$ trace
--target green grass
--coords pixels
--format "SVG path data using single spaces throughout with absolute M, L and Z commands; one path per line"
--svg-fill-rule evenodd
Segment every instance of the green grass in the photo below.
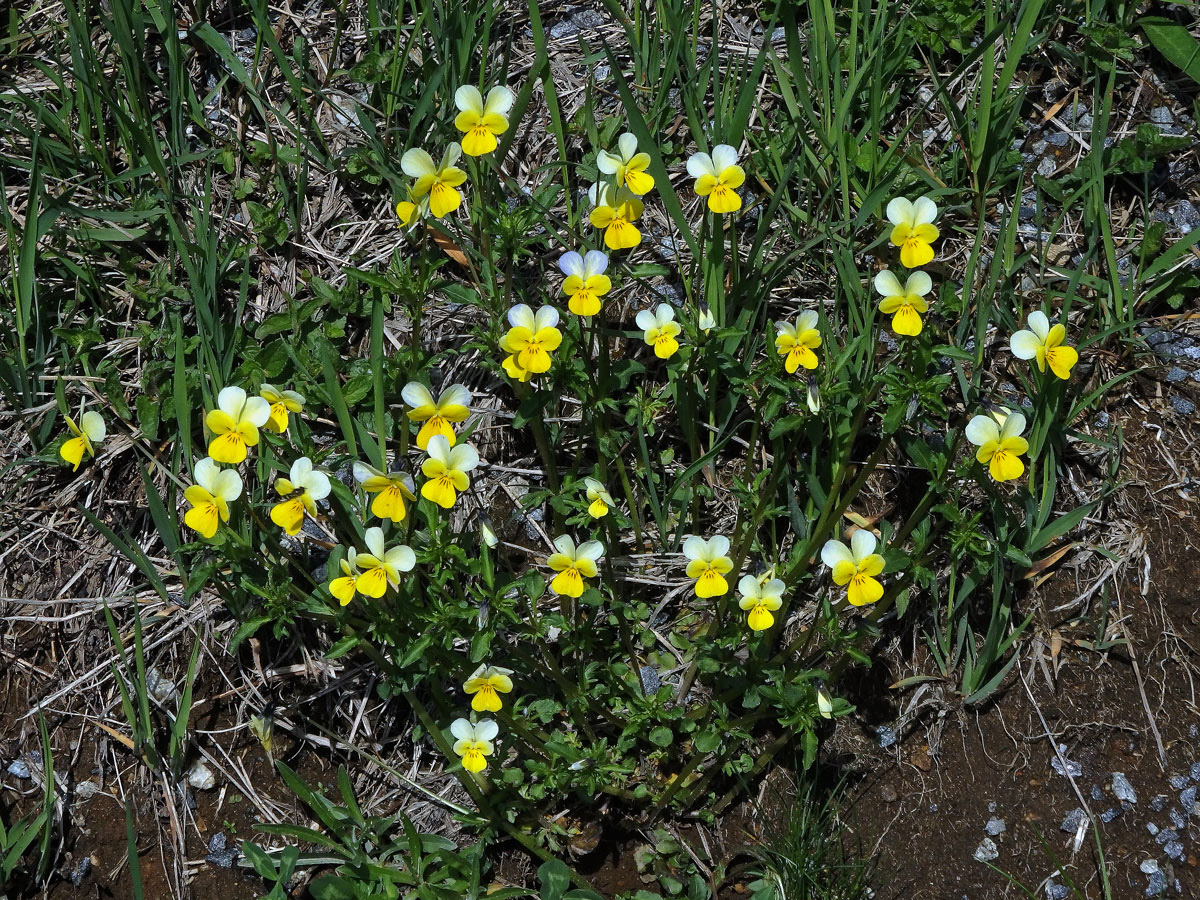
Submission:
M 988 701 L 1016 662 L 1028 617 L 1014 583 L 1067 537 L 1114 485 L 1121 438 L 1088 422 L 1109 389 L 1131 374 L 1083 366 L 1067 386 L 1011 358 L 1007 337 L 1044 307 L 1086 354 L 1136 347 L 1136 325 L 1177 303 L 1195 277 L 1180 266 L 1200 234 L 1171 243 L 1146 222 L 1114 233 L 1113 188 L 1147 173 L 1139 161 L 1182 149 L 1157 136 L 1106 146 L 1128 61 L 1097 51 L 1134 23 L 1124 4 L 1085 4 L 1078 24 L 1051 3 L 988 1 L 970 17 L 954 4 L 768 3 L 746 33 L 694 0 L 602 4 L 613 26 L 560 38 L 536 7 L 369 0 L 351 12 L 323 10 L 316 38 L 257 1 L 187 23 L 157 0 L 116 0 L 65 4 L 61 18 L 11 24 L 16 87 L 0 99 L 0 179 L 12 200 L 0 209 L 11 272 L 0 280 L 0 386 L 10 407 L 26 410 L 27 466 L 54 466 L 66 413 L 96 406 L 128 449 L 86 465 L 127 479 L 146 503 L 133 519 L 102 508 L 81 511 L 166 603 L 215 594 L 238 624 L 234 644 L 261 630 L 333 657 L 356 653 L 376 667 L 387 695 L 403 697 L 451 768 L 456 759 L 445 729 L 466 708 L 456 686 L 485 660 L 519 671 L 490 782 L 454 770 L 485 817 L 541 855 L 560 848 L 543 816 L 564 804 L 584 810 L 602 796 L 659 820 L 681 811 L 717 816 L 786 749 L 812 765 L 823 729 L 815 685 L 871 660 L 885 614 L 922 633 L 935 667 L 908 680 L 943 680 L 966 705 Z M 357 490 L 335 479 L 323 520 L 335 547 L 324 569 L 269 521 L 273 479 L 303 454 L 332 474 L 360 458 L 382 469 L 419 467 L 399 390 L 408 380 L 469 382 L 482 409 L 471 434 L 491 463 L 452 517 L 423 500 L 388 535 L 417 549 L 418 571 L 382 602 L 332 602 L 326 584 L 371 522 Z M 565 315 L 553 369 L 530 386 L 505 380 L 498 345 L 513 303 L 566 305 L 553 264 L 563 250 L 600 247 L 582 192 L 598 177 L 595 152 L 627 129 L 637 137 L 655 181 L 638 250 L 612 255 L 613 294 L 591 322 Z M 183 493 L 208 442 L 202 419 L 223 386 L 293 386 L 308 399 L 288 436 L 266 435 L 241 473 L 247 489 L 213 543 L 182 527 Z M 390 207 L 404 196 L 403 151 L 452 141 L 456 86 L 512 86 L 511 126 L 493 157 L 462 163 L 470 177 L 462 210 L 428 230 L 395 231 Z M 872 277 L 898 261 L 882 215 L 890 198 L 926 194 L 942 207 L 931 314 L 921 337 L 889 345 Z M 1030 177 L 1013 145 L 1035 115 L 1027 80 L 1050 57 L 1074 67 L 1094 120 L 1079 162 L 1059 178 Z M 521 501 L 549 534 L 603 539 L 607 559 L 581 599 L 551 599 L 538 569 L 550 548 L 511 527 L 497 552 L 478 542 L 478 525 L 510 468 L 530 477 Z M 187 755 L 190 694 L 166 721 L 148 705 L 139 616 L 131 652 L 108 621 L 122 662 L 116 673 L 137 755 L 178 781 Z M 976 462 L 963 430 L 973 414 L 1028 399 L 1028 472 L 1016 485 L 997 486 Z M 855 612 L 820 563 L 820 548 L 852 523 L 878 529 L 887 563 L 883 600 Z M 688 155 L 726 142 L 742 149 L 744 212 L 724 219 L 705 211 L 682 167 Z M 662 589 L 684 579 L 676 557 L 689 533 L 730 536 L 731 592 L 708 602 Z M 738 573 L 770 569 L 788 585 L 779 625 L 751 636 L 732 593 Z M 775 323 L 815 310 L 823 343 L 811 386 L 784 372 L 774 348 Z M 649 354 L 632 319 L 676 285 L 684 350 L 664 364 Z M 1103 461 L 1086 504 L 1061 487 L 1083 448 Z M 600 524 L 584 513 L 583 477 L 603 479 L 618 505 Z M 807 877 L 794 867 L 809 831 L 765 863 L 777 883 Z M 1038 235 L 1023 231 L 1014 198 L 1033 190 Z M 1044 252 L 1076 228 L 1080 255 L 1064 264 Z M 674 671 L 674 680 L 647 694 L 639 669 Z M 931 40 L 938 17 L 976 39 Z M 1117 257 L 1137 246 L 1137 276 L 1123 279 Z M 709 334 L 697 327 L 701 308 L 716 318 Z

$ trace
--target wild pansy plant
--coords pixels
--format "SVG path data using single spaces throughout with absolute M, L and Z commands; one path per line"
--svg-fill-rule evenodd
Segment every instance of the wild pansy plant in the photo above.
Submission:
M 410 408 L 407 415 L 410 420 L 423 423 L 416 437 L 416 447 L 424 451 L 433 435 L 442 435 L 452 447 L 457 440 L 453 424 L 465 421 L 470 414 L 469 405 L 472 399 L 470 390 L 461 384 L 450 385 L 436 399 L 426 385 L 413 381 L 406 384 L 402 390 L 401 396 Z
M 818 366 L 819 360 L 814 351 L 821 346 L 822 338 L 817 328 L 818 314 L 808 309 L 799 313 L 794 323 L 783 321 L 776 323 L 777 335 L 775 339 L 776 352 L 784 358 L 784 366 L 787 374 L 793 374 L 801 367 L 811 370 Z
M 688 561 L 686 572 L 687 577 L 694 580 L 693 588 L 697 597 L 704 599 L 723 595 L 728 592 L 729 586 L 725 576 L 733 571 L 733 563 L 728 554 L 730 550 L 730 539 L 723 535 L 716 535 L 707 540 L 693 534 L 684 540 L 682 548 L 683 554 Z
M 602 297 L 610 291 L 612 286 L 610 278 L 605 274 L 609 261 L 608 255 L 601 251 L 593 250 L 583 255 L 571 250 L 560 257 L 558 266 L 566 277 L 561 286 L 562 291 L 568 298 L 568 308 L 571 313 L 584 317 L 594 316 L 601 311 Z
M 383 596 L 389 586 L 399 588 L 401 574 L 412 570 L 417 562 L 412 548 L 402 544 L 387 548 L 383 531 L 379 526 L 366 529 L 363 539 L 367 552 L 358 552 L 349 563 L 362 571 L 355 578 L 355 589 L 366 596 L 377 599 Z
M 454 121 L 455 128 L 463 133 L 462 152 L 470 156 L 481 156 L 494 152 L 498 145 L 497 136 L 507 131 L 509 124 L 507 116 L 516 98 L 507 86 L 496 86 L 490 90 L 485 100 L 478 88 L 472 85 L 465 85 L 457 89 L 454 99 L 459 112 Z
M 422 464 L 421 469 L 426 479 L 421 489 L 421 495 L 445 509 L 453 507 L 459 493 L 467 490 L 470 485 L 469 473 L 480 464 L 478 453 L 470 444 L 456 444 L 452 448 L 444 435 L 437 434 L 430 438 L 427 448 L 428 457 Z
M 464 692 L 472 697 L 471 708 L 478 712 L 496 712 L 502 709 L 503 703 L 499 695 L 510 693 L 513 689 L 513 682 L 510 676 L 514 674 L 513 670 L 497 666 L 481 664 L 466 681 L 463 686 Z
M 562 333 L 557 327 L 559 316 L 557 310 L 549 306 L 541 306 L 536 314 L 526 304 L 518 304 L 509 310 L 508 319 L 511 327 L 501 339 L 500 346 L 508 355 L 502 363 L 505 372 L 512 378 L 522 383 L 549 370 L 552 362 L 551 353 L 559 348 L 562 340 Z
M 208 540 L 215 536 L 219 523 L 228 522 L 230 517 L 229 504 L 241 495 L 243 488 L 241 476 L 235 469 L 221 469 L 211 457 L 205 457 L 196 464 L 192 474 L 196 482 L 185 490 L 185 498 L 191 507 L 185 515 L 185 524 Z
M 612 251 L 628 249 L 638 246 L 641 241 L 641 232 L 634 224 L 644 213 L 644 202 L 628 188 L 618 187 L 611 183 L 602 182 L 593 185 L 589 190 L 588 196 L 593 208 L 588 219 L 595 228 L 603 230 L 605 245 Z
M 1029 313 L 1027 321 L 1029 329 L 1015 331 L 1010 340 L 1010 348 L 1015 357 L 1024 360 L 1034 359 L 1040 372 L 1044 372 L 1048 366 L 1053 374 L 1064 381 L 1070 378 L 1071 370 L 1078 360 L 1078 352 L 1072 347 L 1064 343 L 1066 336 L 1065 326 L 1060 323 L 1050 326 L 1048 317 L 1041 310 Z
M 454 753 L 460 757 L 464 769 L 472 774 L 482 772 L 487 768 L 487 760 L 494 752 L 493 742 L 499 733 L 499 727 L 493 720 L 483 719 L 475 724 L 464 718 L 459 718 L 451 724 L 451 734 L 456 739 L 452 747 Z
M 265 428 L 278 434 L 284 434 L 288 429 L 290 415 L 302 413 L 305 400 L 304 396 L 293 390 L 277 388 L 273 385 L 265 383 L 260 386 L 260 396 L 270 404 L 270 413 Z
M 889 237 L 891 243 L 900 248 L 901 263 L 907 268 L 914 269 L 926 265 L 934 259 L 933 243 L 940 237 L 939 229 L 933 224 L 938 214 L 937 206 L 930 197 L 921 197 L 914 202 L 904 198 L 896 198 L 889 202 L 886 213 L 892 226 Z
M 428 152 L 417 147 L 407 150 L 401 160 L 401 167 L 405 174 L 414 179 L 409 195 L 417 200 L 428 198 L 429 208 L 433 215 L 440 219 L 459 208 L 462 202 L 462 194 L 456 189 L 468 179 L 466 173 L 455 165 L 463 152 L 459 143 L 452 143 L 447 147 L 439 163 L 435 164 Z
M 317 514 L 317 502 L 323 500 L 329 495 L 331 487 L 329 479 L 324 472 L 314 469 L 309 457 L 301 457 L 293 462 L 288 477 L 278 477 L 275 482 L 275 490 L 283 499 L 271 508 L 270 519 L 289 535 L 294 536 L 300 532 L 305 515 L 315 518 Z
M 598 541 L 586 541 L 576 546 L 570 535 L 562 535 L 554 539 L 555 552 L 548 557 L 545 564 L 556 573 L 550 584 L 550 589 L 556 594 L 574 598 L 582 596 L 585 586 L 584 579 L 597 577 L 598 572 L 597 561 L 604 555 L 604 545 Z
M 60 448 L 60 457 L 71 465 L 73 471 L 77 471 L 84 456 L 93 457 L 95 453 L 95 446 L 104 440 L 107 432 L 106 425 L 101 415 L 92 409 L 83 413 L 78 426 L 70 416 L 64 416 L 68 429 L 73 436 L 65 441 Z
M 821 560 L 829 567 L 834 584 L 847 587 L 847 600 L 853 606 L 861 606 L 877 602 L 883 597 L 884 589 L 877 577 L 885 570 L 885 559 L 876 552 L 877 540 L 874 534 L 866 529 L 857 529 L 852 536 L 849 547 L 840 541 L 832 539 L 826 542 L 821 551 Z

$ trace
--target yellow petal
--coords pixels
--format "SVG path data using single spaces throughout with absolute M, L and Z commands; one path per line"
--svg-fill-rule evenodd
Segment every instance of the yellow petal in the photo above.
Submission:
M 575 598 L 579 597 L 583 594 L 584 584 L 580 572 L 573 566 L 559 573 L 552 581 L 550 587 L 554 593 Z
M 441 415 L 433 415 L 425 421 L 416 438 L 416 444 L 419 449 L 426 450 L 429 442 L 432 437 L 439 434 L 445 436 L 449 445 L 453 446 L 456 442 L 455 431 L 448 421 Z
M 851 579 L 848 589 L 848 599 L 851 605 L 860 606 L 876 602 L 882 597 L 884 592 L 881 583 L 874 578 L 867 575 L 859 574 Z
M 728 590 L 728 584 L 724 577 L 713 569 L 709 567 L 697 580 L 694 587 L 697 597 L 706 598 L 724 595 Z
M 185 524 L 190 528 L 209 540 L 215 535 L 219 520 L 219 511 L 215 503 L 201 503 L 188 510 L 185 515 Z
M 441 218 L 457 209 L 462 201 L 462 195 L 455 189 L 438 180 L 432 186 L 430 192 L 430 209 L 435 217 Z
M 714 213 L 724 214 L 733 212 L 741 208 L 742 202 L 739 194 L 734 190 L 723 184 L 717 184 L 708 195 L 708 206 Z
M 423 485 L 421 490 L 422 496 L 445 509 L 449 509 L 454 505 L 456 498 L 456 492 L 452 479 L 444 475 L 439 477 L 427 480 Z
M 757 605 L 749 611 L 748 624 L 752 631 L 760 631 L 768 629 L 774 624 L 774 618 L 771 612 L 765 606 Z
M 271 510 L 270 517 L 274 523 L 284 529 L 287 534 L 293 536 L 299 533 L 302 527 L 305 511 L 302 499 L 298 497 L 274 505 Z
M 404 495 L 400 488 L 390 485 L 376 494 L 371 506 L 371 512 L 381 519 L 389 519 L 396 522 L 403 521 L 406 516 L 407 507 Z
M 81 435 L 64 442 L 60 450 L 60 454 L 64 460 L 71 464 L 74 470 L 77 470 L 80 464 L 87 447 L 87 439 Z
M 219 435 L 209 442 L 208 455 L 216 462 L 236 465 L 244 461 L 248 454 L 247 445 L 238 431 L 234 430 Z
M 339 600 L 340 605 L 345 606 L 349 604 L 357 592 L 356 587 L 356 578 L 347 576 L 338 578 L 331 582 L 329 587 L 332 595 Z
M 356 589 L 366 596 L 377 599 L 383 596 L 387 589 L 387 576 L 383 567 L 379 566 L 369 569 L 357 578 Z

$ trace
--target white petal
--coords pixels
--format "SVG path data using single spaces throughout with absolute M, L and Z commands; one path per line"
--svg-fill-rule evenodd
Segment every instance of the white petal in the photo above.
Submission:
M 454 447 L 449 450 L 448 459 L 448 465 L 450 469 L 468 473 L 479 465 L 479 454 L 472 445 L 465 443 L 456 443 Z M 443 435 L 443 440 L 447 439 Z
M 589 200 L 594 207 L 605 206 L 611 206 L 611 186 L 606 182 L 599 182 L 590 187 L 588 193 Z
M 929 293 L 932 288 L 932 279 L 925 271 L 914 271 L 909 276 L 906 282 L 905 289 L 905 294 L 914 294 L 922 297 Z
M 218 472 L 213 483 L 213 488 L 209 491 L 216 496 L 221 497 L 228 502 L 234 501 L 241 495 L 243 488 L 243 482 L 238 472 L 232 468 Z
M 516 327 L 523 327 L 536 331 L 533 310 L 527 305 L 522 303 L 514 306 L 509 310 L 508 317 L 511 326 Z
M 913 205 L 914 225 L 927 224 L 934 222 L 937 217 L 938 210 L 934 201 L 929 196 L 924 196 L 916 200 Z
M 564 534 L 554 539 L 553 544 L 557 552 L 575 560 L 576 551 L 574 542 L 570 535 Z
M 1026 425 L 1026 418 L 1022 413 L 1014 412 L 1007 416 L 1000 430 L 1001 439 L 1021 435 L 1025 429 Z
M 364 535 L 364 545 L 370 554 L 381 560 L 385 558 L 386 554 L 385 545 L 385 540 L 382 528 L 375 526 L 366 529 Z
M 781 599 L 786 589 L 785 583 L 779 579 L 771 579 L 766 584 L 761 586 L 761 594 L 764 598 L 773 599 Z
M 682 553 L 687 559 L 692 560 L 707 559 L 708 544 L 702 537 L 695 535 L 690 535 L 684 541 L 682 547 Z
M 999 440 L 1000 432 L 998 424 L 992 417 L 983 415 L 975 415 L 967 425 L 964 433 L 968 440 L 977 446 L 981 446 L 990 441 Z
M 781 321 L 774 324 L 779 335 L 785 335 L 795 338 L 797 333 L 796 326 L 792 323 L 784 321 Z
M 483 677 L 485 672 L 489 667 L 482 662 L 466 680 L 470 680 Z
M 446 437 L 442 434 L 437 434 L 429 439 L 426 450 L 428 456 L 432 459 L 438 460 L 444 465 L 448 465 L 450 456 L 450 446 Z
M 730 541 L 726 536 L 717 534 L 708 540 L 709 559 L 713 559 L 727 555 L 730 548 Z
M 473 112 L 482 118 L 484 112 L 484 102 L 480 91 L 473 85 L 463 85 L 456 90 L 454 98 L 455 105 L 459 110 Z
M 215 493 L 215 485 L 220 471 L 215 461 L 209 457 L 204 457 L 195 466 L 193 474 L 195 483 L 211 493 Z
M 874 280 L 874 284 L 875 288 L 882 297 L 899 296 L 903 296 L 903 291 L 895 274 L 886 269 L 877 274 Z
M 259 396 L 247 398 L 244 406 L 241 418 L 260 428 L 264 426 L 270 418 L 271 406 L 266 399 Z
M 657 327 L 657 322 L 654 312 L 650 310 L 643 310 L 638 312 L 635 318 L 635 324 L 643 331 L 647 331 Z
M 675 316 L 674 309 L 670 304 L 665 302 L 658 304 L 654 313 L 657 326 L 661 327 L 669 322 L 674 321 Z
M 283 390 L 281 396 L 285 399 L 291 400 L 302 407 L 305 402 L 305 397 L 297 392 L 290 390 Z
M 535 325 L 534 329 L 535 333 L 544 328 L 548 328 L 557 326 L 559 319 L 559 313 L 554 307 L 547 305 L 543 305 L 537 312 L 535 318 Z
M 429 175 L 435 175 L 437 170 L 430 155 L 424 150 L 419 148 L 411 148 L 403 154 L 401 161 L 401 168 L 405 174 L 414 179 Z
M 475 732 L 474 727 L 466 718 L 459 718 L 451 724 L 450 729 L 452 736 L 459 740 L 473 740 Z
M 600 559 L 604 553 L 604 547 L 601 541 L 587 541 L 579 545 L 576 550 L 576 559 L 589 559 L 594 562 Z
M 868 529 L 860 528 L 854 532 L 851 538 L 851 552 L 855 562 L 858 563 L 876 550 L 877 540 L 874 534 Z
M 493 720 L 489 719 L 485 719 L 478 722 L 474 728 L 476 740 L 488 742 L 493 740 L 497 737 L 499 730 L 497 723 Z
M 455 142 L 448 145 L 444 153 L 439 168 L 439 172 L 454 165 L 461 156 L 462 152 L 461 145 Z
M 94 442 L 100 442 L 106 437 L 106 425 L 103 419 L 99 413 L 92 410 L 83 413 L 80 422 L 81 431 L 86 435 Z
M 1050 324 L 1048 318 L 1042 311 L 1034 311 L 1029 314 L 1027 321 L 1030 329 L 1043 343 L 1049 334 Z
M 406 404 L 413 409 L 426 405 L 437 405 L 429 389 L 424 385 L 415 381 L 407 383 L 402 389 L 401 396 Z
M 306 457 L 301 457 L 294 461 L 290 468 L 289 479 L 295 486 L 302 486 L 305 482 L 311 473 L 313 468 L 310 458 Z
M 387 552 L 385 559 L 388 564 L 400 571 L 404 572 L 411 571 L 415 565 L 415 553 L 408 545 L 398 545 Z
M 737 151 L 734 147 L 727 144 L 720 144 L 713 148 L 711 157 L 713 166 L 719 176 L 722 173 L 728 168 L 737 164 L 738 160 L 738 156 Z
M 331 488 L 330 481 L 326 473 L 318 470 L 313 470 L 309 475 L 305 483 L 306 493 L 314 500 L 323 500 L 329 495 Z
M 629 132 L 625 132 L 618 138 L 618 146 L 623 162 L 628 163 L 637 152 L 637 139 L 635 135 Z
M 485 112 L 491 114 L 507 115 L 515 101 L 515 93 L 505 85 L 499 85 L 492 88 L 488 93 L 485 104 Z
M 712 159 L 708 154 L 701 152 L 697 152 L 688 159 L 686 166 L 688 173 L 694 178 L 699 178 L 705 175 L 711 175 L 715 177 L 717 173 L 714 167 Z
M 597 154 L 597 167 L 600 172 L 604 174 L 611 175 L 615 174 L 623 161 L 616 155 L 604 150 L 600 150 Z M 597 203 L 594 199 L 592 203 Z
M 888 220 L 894 225 L 906 224 L 910 225 L 914 224 L 914 213 L 913 204 L 907 199 L 902 197 L 898 197 L 889 202 L 886 212 Z
M 587 252 L 583 260 L 583 277 L 589 277 L 602 274 L 606 272 L 609 261 L 608 255 L 602 251 L 598 250 L 592 250 Z
M 738 590 L 741 595 L 746 598 L 757 598 L 761 596 L 759 580 L 753 575 L 745 575 L 738 581 Z
M 443 391 L 439 397 L 437 405 L 439 409 L 452 405 L 469 406 L 472 399 L 472 393 L 467 387 L 461 384 L 453 384 Z
M 558 265 L 563 274 L 569 276 L 573 275 L 584 277 L 583 273 L 584 269 L 584 259 L 577 251 L 568 251 L 561 256 L 558 262 Z
M 1019 359 L 1026 360 L 1035 358 L 1038 350 L 1044 343 L 1030 330 L 1019 330 L 1013 334 L 1010 340 L 1010 347 L 1013 354 Z
M 844 562 L 849 562 L 853 563 L 853 556 L 850 550 L 845 544 L 840 541 L 831 539 L 824 544 L 821 553 L 821 557 L 826 566 L 832 569 L 839 563 Z
M 234 418 L 235 422 L 240 420 L 242 411 L 247 399 L 246 391 L 239 387 L 229 386 L 221 390 L 218 395 L 217 402 L 218 407 Z
M 356 460 L 353 464 L 352 469 L 355 480 L 361 483 L 373 477 L 383 477 L 385 473 L 365 463 Z
M 817 328 L 819 318 L 817 312 L 810 310 L 804 310 L 797 317 L 796 326 L 797 333 Z

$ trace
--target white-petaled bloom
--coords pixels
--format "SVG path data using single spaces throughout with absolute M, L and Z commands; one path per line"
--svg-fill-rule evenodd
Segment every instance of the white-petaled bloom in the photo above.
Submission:
M 436 399 L 426 386 L 413 380 L 405 385 L 401 392 L 403 400 L 410 408 L 407 414 L 410 420 L 424 423 L 415 438 L 418 449 L 425 450 L 430 439 L 437 434 L 444 435 L 451 446 L 457 441 L 452 423 L 463 422 L 469 415 L 469 407 L 472 397 L 470 390 L 462 384 L 449 385 Z
M 699 151 L 689 158 L 686 165 L 688 173 L 696 179 L 695 188 L 697 195 L 708 198 L 708 206 L 713 212 L 721 214 L 733 212 L 741 208 L 742 202 L 737 190 L 745 182 L 745 172 L 738 163 L 738 155 L 735 148 L 725 143 L 714 147 L 711 155 Z
M 401 160 L 401 167 L 405 174 L 414 179 L 410 192 L 411 197 L 418 201 L 428 195 L 430 210 L 435 217 L 441 218 L 457 209 L 462 201 L 462 194 L 456 189 L 466 181 L 466 173 L 455 165 L 462 152 L 459 143 L 452 143 L 447 148 L 439 164 L 435 164 L 431 156 L 424 149 L 414 148 L 407 150 Z
M 472 773 L 483 772 L 487 766 L 487 758 L 493 754 L 494 750 L 493 742 L 499 733 L 498 725 L 493 720 L 485 719 L 473 724 L 468 719 L 460 718 L 451 723 L 451 734 L 456 739 L 451 750 L 461 758 L 464 769 Z
M 593 226 L 604 231 L 605 246 L 612 250 L 631 249 L 641 242 L 641 231 L 633 224 L 644 213 L 644 203 L 629 188 L 619 188 L 608 182 L 601 182 L 591 186 L 587 195 L 594 208 L 589 215 L 589 220 Z
M 548 304 L 541 306 L 535 314 L 527 304 L 516 304 L 509 310 L 508 319 L 511 327 L 501 339 L 500 348 L 509 355 L 502 362 L 503 369 L 510 377 L 522 382 L 528 381 L 534 376 L 548 371 L 552 362 L 551 353 L 561 345 L 562 332 L 556 327 L 559 321 L 559 312 Z
M 458 492 L 467 490 L 470 485 L 468 473 L 479 465 L 479 455 L 471 444 L 457 444 L 452 448 L 444 435 L 438 434 L 431 438 L 426 449 L 428 457 L 422 464 L 422 472 L 426 478 L 421 490 L 421 495 L 447 510 L 454 505 Z
M 367 553 L 357 553 L 350 566 L 357 566 L 363 573 L 356 578 L 356 589 L 367 597 L 378 598 L 383 596 L 389 584 L 395 588 L 399 587 L 401 573 L 413 570 L 416 561 L 414 551 L 406 545 L 401 544 L 387 549 L 382 528 L 372 526 L 364 532 L 364 543 Z
M 587 511 L 592 518 L 599 519 L 606 515 L 611 507 L 615 506 L 615 502 L 601 481 L 591 477 L 585 477 L 584 482 L 586 490 L 586 496 L 590 503 Z
M 681 327 L 675 320 L 675 312 L 671 305 L 665 302 L 660 304 L 653 310 L 643 310 L 638 313 L 635 319 L 637 327 L 642 329 L 645 343 L 653 348 L 655 355 L 661 359 L 668 359 L 679 350 L 678 336 L 681 332 Z
M 490 90 L 485 100 L 478 88 L 472 85 L 464 85 L 455 92 L 455 105 L 460 111 L 454 121 L 456 129 L 463 133 L 462 151 L 469 156 L 481 156 L 492 152 L 498 147 L 497 136 L 505 132 L 509 124 L 507 115 L 515 100 L 515 94 L 506 86 L 496 86 Z
M 248 397 L 246 391 L 237 386 L 227 386 L 220 391 L 217 398 L 217 409 L 210 411 L 206 414 L 205 423 L 214 436 L 208 446 L 208 453 L 216 462 L 235 465 L 245 461 L 249 448 L 259 443 L 259 429 L 266 425 L 271 416 L 271 404 L 262 397 Z
M 263 383 L 260 388 L 260 396 L 270 404 L 270 416 L 265 426 L 270 430 L 281 434 L 287 431 L 289 423 L 289 414 L 297 414 L 302 411 L 305 400 L 304 396 L 295 391 L 280 389 L 268 383 Z
M 873 284 L 882 298 L 879 305 L 880 312 L 892 316 L 892 329 L 897 335 L 916 336 L 922 331 L 923 325 L 921 317 L 928 309 L 928 304 L 924 297 L 932 288 L 932 281 L 929 275 L 922 271 L 914 271 L 907 278 L 903 286 L 890 270 L 885 269 L 877 274 Z
M 220 469 L 211 457 L 205 457 L 196 464 L 193 474 L 195 482 L 185 490 L 185 499 L 192 505 L 185 515 L 185 524 L 204 537 L 210 539 L 215 535 L 219 522 L 228 522 L 230 514 L 228 504 L 240 496 L 243 489 L 241 477 L 235 469 Z
M 939 230 L 933 225 L 938 213 L 937 205 L 926 195 L 913 202 L 903 198 L 896 198 L 889 202 L 886 212 L 887 218 L 893 226 L 890 235 L 891 242 L 900 249 L 901 262 L 906 268 L 915 269 L 932 261 L 935 254 L 931 244 L 939 238 Z
M 355 480 L 361 484 L 365 492 L 374 495 L 370 508 L 372 514 L 382 519 L 389 519 L 396 522 L 404 521 L 407 513 L 407 503 L 416 500 L 414 481 L 409 474 L 401 471 L 385 472 L 363 462 L 355 461 L 352 469 Z
M 584 579 L 595 577 L 598 573 L 597 561 L 604 555 L 604 545 L 598 541 L 586 541 L 576 546 L 573 539 L 568 535 L 562 535 L 554 539 L 555 552 L 548 557 L 546 565 L 558 574 L 551 581 L 550 588 L 554 593 L 574 598 L 580 597 L 584 590 Z
M 568 307 L 571 313 L 584 317 L 596 315 L 601 309 L 601 298 L 611 290 L 611 279 L 605 274 L 610 259 L 603 251 L 593 250 L 582 255 L 574 251 L 568 251 L 561 256 L 557 265 L 566 277 L 562 284 L 562 292 L 568 296 Z
M 716 326 L 716 322 L 715 317 L 706 303 L 701 302 L 700 310 L 697 321 L 697 326 L 704 334 L 708 334 L 710 330 Z
M 597 155 L 597 166 L 600 172 L 613 176 L 617 188 L 627 187 L 634 195 L 642 196 L 654 188 L 654 179 L 647 171 L 651 161 L 650 156 L 644 152 L 638 152 L 636 136 L 626 131 L 618 138 L 618 153 L 614 154 L 604 150 L 599 151 Z
M 1014 355 L 1023 360 L 1034 359 L 1041 373 L 1048 366 L 1054 375 L 1063 380 L 1069 379 L 1072 368 L 1078 360 L 1078 352 L 1072 347 L 1063 343 L 1066 336 L 1065 326 L 1061 323 L 1050 326 L 1048 318 L 1041 310 L 1029 313 L 1027 321 L 1029 329 L 1016 331 L 1011 337 L 1010 346 Z
M 686 571 L 686 576 L 695 580 L 694 589 L 697 597 L 706 598 L 724 595 L 728 591 L 729 587 L 725 577 L 733 568 L 732 560 L 728 556 L 730 542 L 726 536 L 718 534 L 707 540 L 695 535 L 687 536 L 682 547 L 683 554 L 689 561 Z
M 850 547 L 837 540 L 828 540 L 821 551 L 821 559 L 830 569 L 834 583 L 839 586 L 848 585 L 847 596 L 851 605 L 860 606 L 876 602 L 883 596 L 884 590 L 877 578 L 883 571 L 885 566 L 884 558 L 875 552 L 877 540 L 874 534 L 866 529 L 859 529 L 852 534 Z
M 971 419 L 965 430 L 965 435 L 970 442 L 978 447 L 976 458 L 980 463 L 988 465 L 991 477 L 998 482 L 1016 479 L 1022 475 L 1025 467 L 1020 457 L 1028 452 L 1029 446 L 1027 440 L 1021 436 L 1026 424 L 1025 416 L 1020 413 L 1011 413 L 998 419 L 991 415 L 977 415 Z
M 272 521 L 284 529 L 286 533 L 293 536 L 299 533 L 306 513 L 313 518 L 317 513 L 316 502 L 326 498 L 330 492 L 330 481 L 325 473 L 313 468 L 311 460 L 307 457 L 302 457 L 293 462 L 288 478 L 280 477 L 275 480 L 275 490 L 284 499 L 272 507 L 270 514 Z
M 755 576 L 747 575 L 739 579 L 738 590 L 741 595 L 739 605 L 741 609 L 748 612 L 748 625 L 754 632 L 769 629 L 774 623 L 773 613 L 782 607 L 782 597 L 787 585 L 780 579 L 772 579 L 762 582 Z
M 503 704 L 499 694 L 512 692 L 513 688 L 511 677 L 513 670 L 506 668 L 481 664 L 466 681 L 463 686 L 466 693 L 472 696 L 472 709 L 478 712 L 495 712 L 500 710 Z
M 73 471 L 77 471 L 85 453 L 90 457 L 95 455 L 95 445 L 103 441 L 106 435 L 106 425 L 100 414 L 92 409 L 82 414 L 79 426 L 70 416 L 63 416 L 68 428 L 74 436 L 65 441 L 60 449 L 60 454 L 63 459 L 72 465 Z
M 794 374 L 800 365 L 809 370 L 815 369 L 819 362 L 815 349 L 821 346 L 822 340 L 818 327 L 818 314 L 810 309 L 799 313 L 794 323 L 783 321 L 776 323 L 777 334 L 775 344 L 777 353 L 784 358 L 785 371 L 789 374 Z

